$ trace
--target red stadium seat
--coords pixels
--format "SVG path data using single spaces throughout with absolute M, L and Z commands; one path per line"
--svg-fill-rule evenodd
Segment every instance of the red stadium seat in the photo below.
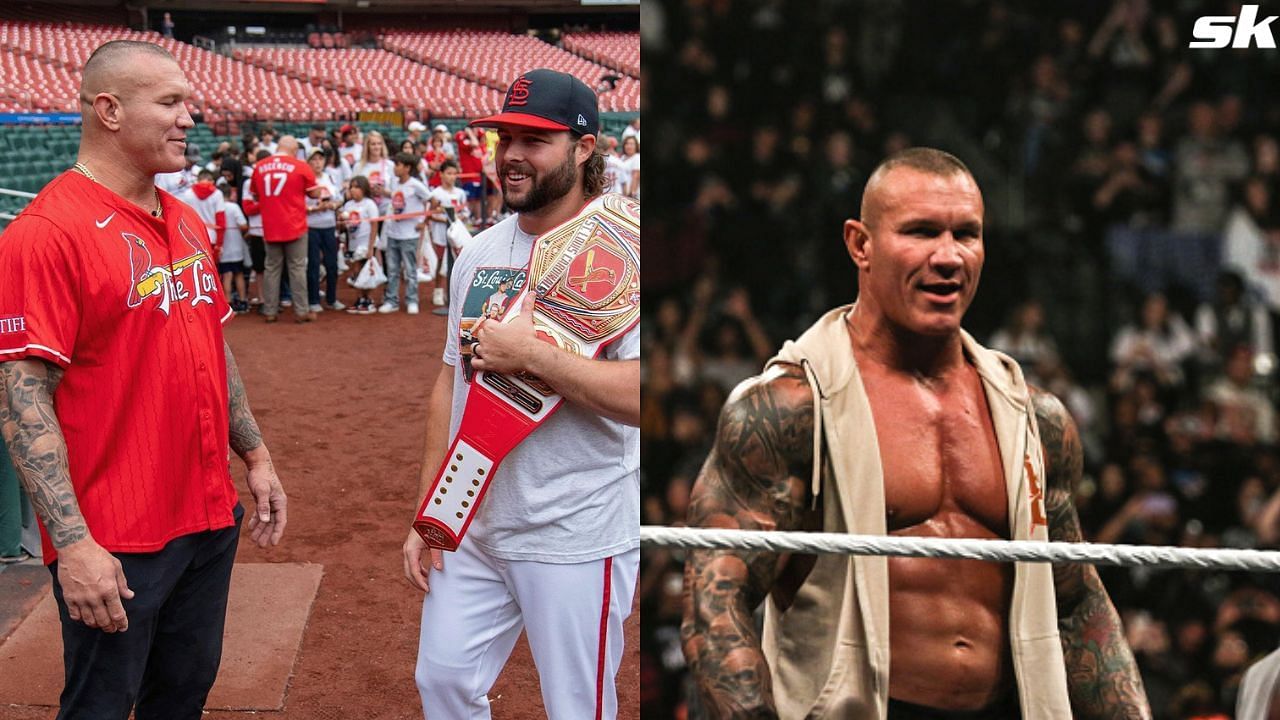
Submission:
M 111 39 L 145 40 L 161 45 L 174 54 L 194 88 L 189 108 L 214 123 L 252 117 L 326 118 L 369 110 L 400 108 L 435 117 L 470 117 L 498 110 L 507 84 L 518 72 L 531 67 L 550 67 L 572 73 L 594 88 L 603 75 L 625 73 L 615 90 L 601 95 L 602 111 L 639 109 L 639 80 L 626 73 L 633 59 L 638 67 L 639 42 L 637 33 L 583 34 L 565 40 L 577 55 L 526 36 L 486 31 L 391 32 L 377 38 L 384 50 L 333 47 L 348 44 L 347 35 L 311 33 L 307 42 L 314 47 L 328 43 L 329 48 L 240 48 L 231 58 L 149 32 L 115 26 L 63 23 L 0 21 L 0 93 L 14 110 L 78 110 L 79 69 L 96 46 Z M 578 55 L 590 55 L 606 62 L 605 66 Z
M 595 88 L 604 75 L 618 75 L 616 70 L 567 52 L 532 37 L 495 31 L 453 31 L 416 32 L 392 31 L 382 37 L 383 46 L 390 50 L 502 91 L 521 72 L 532 67 L 546 67 L 573 74 L 591 87 Z M 600 96 L 601 109 L 607 111 L 633 111 L 639 109 L 639 80 L 628 75 L 619 81 L 615 90 Z

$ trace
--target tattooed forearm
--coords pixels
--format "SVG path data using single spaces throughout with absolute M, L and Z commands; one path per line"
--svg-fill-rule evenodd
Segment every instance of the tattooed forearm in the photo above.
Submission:
M 1152 716 L 1135 660 L 1125 638 L 1120 620 L 1094 567 L 1083 564 L 1054 565 L 1055 587 L 1070 699 L 1076 718 L 1144 720 Z M 1074 489 L 1082 473 L 1083 454 L 1077 430 L 1061 401 L 1049 394 L 1036 392 L 1034 401 L 1046 462 L 1046 487 L 1045 500 L 1050 539 L 1059 542 L 1081 542 L 1082 536 L 1073 501 Z
M 804 517 L 807 485 L 812 459 L 812 423 L 811 396 L 800 370 L 792 368 L 773 372 L 737 390 L 722 413 L 715 446 L 693 490 L 688 521 L 693 526 L 769 530 L 799 528 Z M 694 550 L 686 563 L 682 644 L 710 718 L 776 718 L 769 674 L 752 614 L 776 581 L 781 558 L 777 554 Z
M 1148 720 L 1151 716 L 1142 681 L 1133 656 L 1126 642 L 1121 622 L 1094 568 L 1089 567 L 1085 575 L 1085 594 L 1068 614 L 1060 613 L 1059 623 L 1068 677 L 1069 694 L 1075 718 L 1099 719 Z
M 88 537 L 88 531 L 80 511 L 70 478 L 65 440 L 54 410 L 53 396 L 64 372 L 59 368 L 36 358 L 0 363 L 0 435 L 6 444 L 19 478 L 37 514 L 45 525 L 54 547 L 59 549 Z
M 261 432 L 249 407 L 243 382 L 240 375 L 237 364 L 230 348 L 224 343 L 229 393 L 229 425 L 230 447 L 243 459 L 246 454 L 262 445 Z

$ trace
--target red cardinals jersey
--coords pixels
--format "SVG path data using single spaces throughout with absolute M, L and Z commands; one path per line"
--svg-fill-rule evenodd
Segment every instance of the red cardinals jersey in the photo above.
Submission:
M 257 200 L 263 224 L 263 237 L 266 242 L 289 242 L 307 236 L 306 191 L 316 185 L 315 174 L 306 162 L 282 155 L 275 155 L 255 163 L 250 187 Z
M 222 324 L 233 315 L 220 290 L 207 234 L 197 213 L 172 196 L 161 192 L 164 215 L 159 219 L 78 173 L 67 171 L 50 183 L 0 238 L 0 362 L 37 357 L 65 369 L 53 400 L 67 447 L 70 476 L 82 514 L 96 542 L 113 552 L 151 552 L 180 535 L 232 526 L 237 496 L 228 469 L 228 392 Z M 52 562 L 55 553 L 44 535 L 45 561 Z
M 471 143 L 467 138 L 465 132 L 458 132 L 455 138 L 458 154 L 458 160 L 462 174 L 479 174 L 483 169 L 483 150 L 481 145 Z M 469 178 L 465 182 L 478 182 L 480 178 Z

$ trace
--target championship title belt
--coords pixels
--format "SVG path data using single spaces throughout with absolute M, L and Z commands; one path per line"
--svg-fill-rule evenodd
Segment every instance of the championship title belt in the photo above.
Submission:
M 527 293 L 535 292 L 534 326 L 537 338 L 576 355 L 594 359 L 609 342 L 628 332 L 640 319 L 640 209 L 637 201 L 618 194 L 605 194 L 586 205 L 575 217 L 538 237 L 532 249 L 527 282 L 519 294 L 509 302 L 500 322 L 510 322 L 517 314 Z M 561 406 L 564 398 L 536 376 L 525 372 L 509 375 L 482 370 L 473 381 L 456 436 L 421 505 L 413 526 L 430 547 L 456 551 L 504 457 Z

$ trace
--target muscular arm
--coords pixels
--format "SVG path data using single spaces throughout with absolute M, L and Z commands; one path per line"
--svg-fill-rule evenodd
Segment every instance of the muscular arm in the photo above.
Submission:
M 86 538 L 89 534 L 71 484 L 65 440 L 54 410 L 53 395 L 63 375 L 62 369 L 37 358 L 0 363 L 0 434 L 9 450 L 20 480 L 38 515 L 44 523 L 54 547 L 60 549 Z
M 229 395 L 229 436 L 231 449 L 248 464 L 255 460 L 264 459 L 270 463 L 269 456 L 265 458 L 259 457 L 266 453 L 261 432 L 248 404 L 245 388 L 234 356 L 228 344 L 224 340 L 224 345 Z
M 812 398 L 802 372 L 794 366 L 782 366 L 740 386 L 723 409 L 714 447 L 693 490 L 688 520 L 690 526 L 770 530 L 800 529 L 812 459 Z M 714 551 L 691 551 L 685 567 L 683 649 L 710 718 L 776 718 L 770 676 L 751 614 L 772 588 L 784 559 L 775 554 Z
M 1126 642 L 1119 617 L 1093 566 L 1084 564 L 1060 564 L 1054 566 L 1055 588 L 1070 700 L 1076 719 L 1145 720 L 1152 716 L 1135 660 Z M 1033 400 L 1046 459 L 1046 481 L 1045 504 L 1051 541 L 1082 542 L 1082 535 L 1073 502 L 1073 491 L 1082 471 L 1083 452 L 1076 427 L 1062 403 L 1051 394 L 1036 391 Z
M 248 523 L 251 539 L 261 547 L 278 544 L 287 524 L 287 496 L 277 475 L 269 452 L 263 441 L 261 432 L 249 407 L 244 386 L 233 354 L 224 340 L 229 396 L 229 445 L 246 464 L 246 483 L 254 499 L 255 509 Z
M 74 621 L 111 633 L 128 630 L 128 618 L 121 601 L 133 598 L 120 562 L 94 540 L 81 513 L 70 478 L 66 442 L 54 410 L 53 395 L 63 375 L 62 369 L 37 358 L 0 363 L 0 433 L 8 447 L 20 480 L 58 553 L 57 574 L 68 616 Z

